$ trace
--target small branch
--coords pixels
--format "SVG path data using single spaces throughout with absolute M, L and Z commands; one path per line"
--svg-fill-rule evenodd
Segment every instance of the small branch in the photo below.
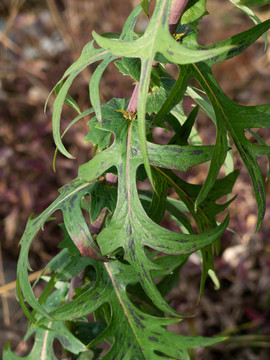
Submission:
M 127 110 L 131 112 L 132 114 L 132 112 L 136 112 L 137 110 L 138 94 L 139 86 L 139 82 L 136 82 L 135 87 L 134 89 L 131 97 L 130 100 Z
M 107 213 L 107 209 L 105 208 L 103 208 L 100 213 L 97 219 L 91 224 L 90 225 L 90 230 L 92 235 L 97 234 L 95 235 L 99 234 L 102 228 L 103 223 L 105 219 Z
M 190 0 L 173 0 L 172 3 L 169 18 L 169 30 L 171 34 L 174 34 L 176 30 L 178 24 L 184 11 L 186 6 Z
M 172 35 L 175 33 L 178 24 L 184 11 L 186 6 L 190 0 L 172 0 L 172 3 L 169 16 L 169 30 Z M 137 110 L 138 94 L 139 84 L 137 81 L 136 84 L 129 102 L 128 108 L 127 110 L 131 112 L 136 112 Z M 153 61 L 153 66 L 157 68 L 158 64 L 156 61 Z
M 80 288 L 83 284 L 84 280 L 85 270 L 82 270 L 79 274 L 71 279 L 70 288 L 69 287 L 68 298 L 68 302 L 71 302 L 72 300 L 72 298 L 75 294 L 75 290 L 76 288 Z
M 105 176 L 105 183 L 110 186 L 116 186 L 117 184 L 118 176 L 111 173 L 107 173 Z

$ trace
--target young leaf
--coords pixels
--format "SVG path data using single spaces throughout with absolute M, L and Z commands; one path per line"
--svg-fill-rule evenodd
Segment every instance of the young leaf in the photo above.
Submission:
M 101 112 L 101 108 L 99 92 L 99 86 L 100 80 L 105 70 L 111 62 L 115 60 L 118 57 L 108 53 L 104 58 L 104 59 L 94 72 L 91 78 L 89 85 L 89 89 L 90 99 L 95 111 L 97 118 L 100 123 L 102 122 Z M 118 36 L 121 40 L 126 41 L 132 40 L 138 36 L 134 31 L 135 26 L 138 18 L 141 12 L 141 7 L 138 5 L 131 13 L 127 19 L 125 23 L 122 31 L 120 35 Z
M 208 14 L 207 10 L 206 9 L 206 0 L 190 0 L 187 5 L 186 9 L 181 18 L 181 24 L 187 24 L 191 23 L 196 22 L 201 19 L 202 19 L 203 16 Z
M 141 6 L 146 16 L 149 17 L 149 4 L 148 0 L 142 0 L 141 2 Z

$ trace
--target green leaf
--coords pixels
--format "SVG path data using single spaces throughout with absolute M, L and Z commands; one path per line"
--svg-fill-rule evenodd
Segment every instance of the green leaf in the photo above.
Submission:
M 142 0 L 141 2 L 141 6 L 146 16 L 149 17 L 149 4 L 148 0 Z
M 109 351 L 103 358 L 104 360 L 125 358 L 130 359 L 160 359 L 156 352 L 160 352 L 165 355 L 181 360 L 189 360 L 188 349 L 210 345 L 223 340 L 225 340 L 221 338 L 186 337 L 171 333 L 165 327 L 180 320 L 175 319 L 155 317 L 147 314 L 138 309 L 131 301 L 127 293 L 127 286 L 138 283 L 139 278 L 130 265 L 124 264 L 118 261 L 113 262 L 104 264 L 93 262 L 97 273 L 97 282 L 92 288 L 83 293 L 73 301 L 50 313 L 50 315 L 57 319 L 67 319 L 73 317 L 79 317 L 92 312 L 108 303 L 110 308 L 107 328 L 91 342 L 87 347 L 93 347 L 99 344 L 104 340 L 113 339 L 111 347 Z M 174 265 L 172 266 L 170 259 L 161 259 L 160 264 L 164 270 L 160 270 L 157 275 L 161 276 L 167 274 L 173 267 L 181 265 L 185 259 L 174 260 Z M 166 260 L 168 265 L 166 270 Z
M 63 138 L 69 129 L 76 123 L 85 116 L 92 114 L 94 111 L 93 107 L 92 109 L 91 107 L 90 109 L 88 109 L 82 113 L 80 113 L 77 117 L 73 119 L 64 131 L 62 135 L 61 134 L 61 139 L 63 139 Z M 55 172 L 56 170 L 55 165 L 57 153 L 58 149 L 56 148 L 55 150 L 53 162 L 53 168 Z
M 64 102 L 71 107 L 80 114 L 82 114 L 81 113 L 80 109 L 78 105 L 72 97 L 68 94 L 67 95 Z M 56 85 L 54 89 L 56 95 L 58 95 L 59 92 L 63 84 L 62 82 Z
M 196 106 L 191 112 L 189 115 L 187 119 L 181 127 L 177 130 L 175 134 L 169 142 L 169 144 L 186 145 L 188 145 L 188 139 L 192 130 L 197 114 L 198 114 L 199 106 Z
M 187 89 L 187 94 L 196 101 L 196 103 L 200 105 L 200 109 L 212 120 L 216 127 L 216 118 L 213 106 L 212 105 L 208 100 L 205 94 L 206 93 L 201 90 L 197 89 L 194 92 L 194 88 L 188 86 Z M 231 150 L 227 152 L 227 155 L 224 163 L 225 167 L 225 174 L 227 175 L 234 171 L 234 163 L 233 154 L 232 150 Z M 228 148 L 230 145 L 230 140 L 228 135 L 227 138 Z
M 109 147 L 111 138 L 111 134 L 107 132 L 102 131 L 101 132 L 99 128 L 97 128 L 98 120 L 96 117 L 93 117 L 88 123 L 90 129 L 89 132 L 85 138 L 84 142 L 90 142 L 95 146 L 97 145 L 99 151 L 101 151 L 106 148 Z
M 230 0 L 230 2 L 234 4 L 234 5 L 240 9 L 256 24 L 260 24 L 261 22 L 261 21 L 256 15 L 250 8 L 246 6 L 238 0 Z M 265 48 L 266 50 L 268 43 L 268 41 L 267 34 L 264 34 Z
M 100 101 L 99 86 L 101 78 L 104 72 L 110 63 L 114 61 L 117 57 L 111 55 L 107 55 L 104 59 L 98 66 L 93 73 L 89 84 L 89 88 L 90 100 L 92 105 L 95 110 L 96 116 L 99 122 L 102 122 L 101 113 L 101 106 Z
M 124 58 L 121 60 L 119 60 L 115 62 L 115 64 L 119 70 L 123 75 L 127 75 L 131 77 L 136 81 L 139 81 L 140 77 L 140 72 L 141 68 L 140 61 L 139 59 L 131 58 Z
M 229 51 L 224 53 L 205 61 L 210 67 L 215 64 L 226 60 L 238 55 L 244 51 L 270 28 L 270 20 L 267 20 L 255 26 L 250 29 L 243 32 L 235 35 L 225 40 L 215 44 L 210 47 L 218 49 L 216 48 L 232 45 L 233 47 Z
M 161 108 L 158 112 L 153 122 L 156 125 L 160 124 L 161 122 L 164 118 L 180 101 L 182 99 L 187 87 L 188 82 L 190 78 L 190 72 L 187 67 L 184 65 L 181 67 L 179 67 L 179 73 L 178 77 L 169 94 L 166 100 L 163 104 Z
M 43 227 L 45 222 L 55 211 L 59 209 L 62 211 L 66 228 L 69 235 L 83 256 L 87 256 L 96 258 L 105 259 L 100 253 L 97 245 L 93 239 L 88 226 L 83 216 L 80 204 L 81 200 L 86 194 L 90 194 L 94 190 L 96 183 L 95 181 L 91 183 L 79 180 L 75 180 L 71 183 L 61 188 L 59 197 L 40 215 L 38 217 L 29 219 L 23 236 L 20 242 L 21 250 L 18 262 L 18 269 L 17 273 L 18 281 L 18 287 L 20 287 L 24 296 L 31 307 L 44 316 L 47 316 L 47 313 L 43 307 L 37 302 L 28 279 L 28 269 L 31 269 L 28 260 L 29 249 L 32 242 L 38 231 Z
M 159 223 L 162 219 L 164 215 L 166 206 L 166 202 L 168 189 L 168 184 L 166 180 L 161 176 L 159 172 L 154 169 L 153 174 L 154 179 L 155 183 L 155 187 L 156 191 L 153 192 L 152 200 L 149 208 L 147 212 L 147 214 L 154 222 Z
M 152 67 L 152 63 L 158 52 L 170 62 L 182 64 L 186 64 L 203 60 L 220 54 L 230 49 L 230 47 L 225 47 L 221 49 L 201 50 L 192 50 L 176 42 L 169 33 L 168 19 L 170 8 L 170 0 L 157 0 L 155 9 L 153 15 L 143 36 L 135 41 L 109 40 L 93 32 L 93 37 L 101 47 L 109 51 L 114 55 L 119 56 L 141 58 L 141 71 L 138 95 L 138 117 L 140 144 L 146 171 L 152 185 L 154 185 L 151 170 L 147 150 L 146 141 L 145 118 L 146 106 L 146 102 Z
M 250 133 L 256 140 L 260 145 L 267 146 L 267 145 L 263 139 L 257 134 L 252 130 L 250 129 L 246 129 L 246 131 Z M 266 180 L 268 180 L 270 176 L 270 166 L 269 167 Z M 270 154 L 266 157 L 268 157 L 268 161 L 270 165 L 270 155 Z
M 104 72 L 110 63 L 118 57 L 112 55 L 108 53 L 104 58 L 104 59 L 94 72 L 92 76 L 89 84 L 89 88 L 90 100 L 95 110 L 96 116 L 99 122 L 102 123 L 99 89 L 100 80 Z M 138 35 L 134 32 L 134 28 L 137 20 L 141 12 L 139 4 L 131 13 L 127 19 L 121 33 L 118 37 L 105 37 L 109 39 L 115 39 L 119 38 L 124 41 L 134 40 Z M 124 63 L 125 59 L 122 60 Z M 128 61 L 131 59 L 127 59 Z
M 94 48 L 94 41 L 92 41 L 83 48 L 81 55 L 78 60 L 69 67 L 60 80 L 56 86 L 60 83 L 64 82 L 55 100 L 53 108 L 53 134 L 55 143 L 57 147 L 61 153 L 69 158 L 73 158 L 72 157 L 65 148 L 61 140 L 60 131 L 60 119 L 63 105 L 67 96 L 68 91 L 73 81 L 82 70 L 89 65 L 97 61 L 99 61 L 107 57 L 108 52 L 103 50 Z M 65 82 L 62 81 L 66 78 Z
M 49 360 L 47 359 L 58 360 L 54 353 L 53 344 L 55 339 L 58 339 L 64 348 L 74 354 L 77 354 L 83 351 L 87 350 L 84 344 L 73 335 L 67 328 L 64 321 L 52 321 L 44 320 L 43 328 L 31 326 L 25 337 L 25 341 L 32 335 L 34 334 L 35 338 L 34 346 L 29 354 L 22 359 L 29 360 Z M 62 303 L 62 298 L 63 292 L 66 296 L 68 288 L 65 283 L 65 285 L 56 290 L 52 295 L 50 295 L 46 302 L 46 307 L 47 311 L 51 311 L 52 309 L 61 305 Z M 5 360 L 17 360 L 22 358 L 16 355 L 8 348 L 4 351 L 3 358 Z M 45 325 L 47 329 L 44 329 Z
M 90 218 L 92 223 L 96 220 L 100 213 L 103 208 L 107 208 L 112 214 L 114 211 L 116 206 L 117 196 L 117 189 L 114 187 L 109 186 L 102 182 L 102 183 L 97 184 L 94 191 L 91 196 L 91 201 Z
M 226 60 L 242 52 L 249 46 L 270 27 L 270 20 L 258 25 L 247 31 L 232 37 L 220 43 L 213 45 L 215 47 L 223 46 L 227 44 L 233 44 L 237 46 L 227 53 L 203 62 L 189 66 L 189 67 L 193 69 L 193 75 L 198 81 L 206 93 L 214 110 L 217 129 L 217 134 L 216 143 L 209 171 L 207 178 L 195 204 L 196 207 L 207 195 L 214 183 L 220 169 L 226 157 L 227 151 L 226 141 L 227 133 L 227 127 L 230 109 L 229 111 L 230 106 L 228 102 L 227 114 L 224 110 L 222 103 L 223 92 L 218 85 L 212 75 L 210 66 L 217 62 Z M 253 170 L 251 164 L 252 160 L 248 160 L 244 154 L 244 150 L 240 150 L 240 154 L 243 158 L 253 180 L 255 192 L 259 209 L 259 214 L 258 227 L 262 220 L 264 212 L 265 200 L 264 190 L 262 190 L 262 180 L 258 166 L 254 165 Z M 241 146 L 239 140 L 235 142 Z M 185 67 L 182 71 L 188 71 Z M 256 175 L 254 173 L 256 167 Z M 225 94 L 223 99 L 226 99 Z M 230 129 L 228 128 L 229 132 L 231 133 Z M 258 179 L 256 180 L 257 175 Z
M 175 81 L 160 65 L 157 69 L 153 68 L 152 70 L 150 88 L 150 92 L 147 94 L 146 111 L 150 116 L 153 113 L 158 113 L 166 99 L 172 88 L 175 82 Z
M 58 339 L 63 346 L 69 351 L 76 354 L 80 352 L 85 351 L 85 345 L 81 342 L 67 330 L 64 323 L 62 322 L 53 321 L 48 323 L 47 326 L 49 330 L 45 331 L 44 329 L 38 328 L 35 331 L 35 342 L 33 347 L 31 351 L 27 356 L 22 358 L 16 355 L 9 349 L 5 350 L 3 356 L 3 360 L 17 360 L 21 359 L 30 360 L 49 360 L 58 360 L 54 353 L 53 344 L 54 340 Z
M 186 9 L 181 18 L 181 24 L 186 24 L 194 22 L 200 20 L 203 16 L 208 14 L 208 13 L 206 9 L 206 0 L 190 0 L 187 5 Z
M 64 102 L 71 102 L 71 105 L 76 106 L 70 99 L 70 97 L 67 93 L 73 81 L 76 77 L 84 68 L 97 61 L 104 60 L 97 68 L 92 76 L 92 80 L 90 82 L 90 97 L 99 122 L 101 122 L 100 98 L 99 97 L 99 85 L 100 79 L 104 71 L 111 61 L 115 60 L 117 58 L 109 53 L 109 52 L 94 48 L 94 41 L 90 41 L 83 49 L 79 59 L 72 64 L 66 71 L 48 97 L 46 104 L 47 104 L 48 100 L 54 89 L 58 89 L 61 83 L 61 88 L 54 103 L 53 114 L 53 131 L 55 143 L 60 152 L 67 157 L 72 158 L 65 148 L 61 140 L 60 131 L 60 120 L 62 109 Z M 137 20 L 141 12 L 141 7 L 138 5 L 131 13 L 124 26 L 120 37 L 122 41 L 129 41 L 135 36 L 134 29 Z M 110 41 L 112 39 L 105 37 Z
M 188 230 L 188 233 L 194 233 L 194 231 L 187 216 L 183 213 L 188 212 L 188 210 L 186 206 L 183 202 L 173 198 L 167 197 L 166 200 L 165 209 L 173 218 L 173 220 L 176 220 Z M 148 212 L 154 195 L 152 191 L 144 191 L 140 190 L 139 192 L 139 196 L 143 206 L 148 215 L 149 216 Z
M 159 169 L 160 173 L 167 179 L 169 186 L 173 187 L 179 197 L 184 203 L 194 219 L 200 233 L 208 231 L 216 227 L 216 222 L 215 218 L 217 214 L 226 209 L 233 199 L 223 204 L 216 204 L 216 201 L 221 197 L 230 193 L 238 175 L 237 171 L 229 175 L 223 179 L 216 180 L 216 181 L 209 196 L 198 207 L 196 213 L 194 209 L 194 205 L 197 197 L 201 190 L 202 186 L 188 183 L 176 176 L 172 171 L 168 170 Z M 200 296 L 202 296 L 203 289 L 207 274 L 209 270 L 214 271 L 214 267 L 212 250 L 210 246 L 209 246 L 202 249 L 203 265 L 203 272 L 202 276 Z M 179 219 L 189 231 L 191 233 L 193 232 L 186 218 L 181 213 L 182 211 L 180 206 L 180 213 L 173 210 L 172 215 Z
M 194 70 L 194 75 L 204 89 L 214 108 L 217 121 L 217 140 L 208 176 L 200 193 L 196 201 L 197 207 L 207 195 L 212 187 L 220 168 L 224 161 L 226 154 L 226 146 L 224 146 L 224 141 L 226 144 L 226 133 L 229 132 L 246 167 L 252 180 L 254 191 L 258 206 L 258 216 L 257 229 L 259 229 L 265 213 L 265 194 L 264 185 L 261 172 L 257 162 L 257 157 L 263 155 L 269 155 L 270 151 L 270 147 L 263 145 L 258 146 L 253 144 L 245 137 L 244 133 L 245 129 L 250 127 L 259 128 L 270 127 L 270 105 L 252 106 L 244 106 L 236 104 L 225 95 L 217 83 L 212 74 L 208 65 L 202 64 L 192 65 Z
M 82 180 L 93 181 L 96 174 L 102 163 L 104 171 L 114 165 L 118 172 L 118 194 L 117 205 L 109 226 L 103 229 L 97 237 L 97 241 L 102 253 L 106 255 L 112 254 L 120 248 L 124 249 L 124 257 L 133 267 L 139 275 L 142 287 L 158 308 L 169 313 L 174 313 L 161 297 L 157 290 L 149 272 L 157 267 L 149 261 L 144 251 L 145 246 L 170 254 L 187 254 L 195 251 L 209 244 L 221 236 L 227 225 L 228 219 L 220 226 L 209 232 L 198 235 L 177 234 L 163 228 L 154 223 L 145 213 L 138 196 L 136 184 L 136 170 L 143 162 L 143 156 L 139 141 L 139 129 L 136 121 L 130 122 L 124 118 L 118 110 L 123 108 L 125 101 L 114 99 L 102 107 L 104 121 L 99 130 L 113 132 L 115 137 L 113 145 L 108 149 L 98 154 L 89 162 L 81 166 L 79 170 L 79 175 Z M 150 164 L 155 166 L 185 171 L 190 167 L 209 160 L 212 155 L 212 146 L 183 146 L 169 145 L 165 146 L 147 143 Z
M 261 6 L 265 5 L 270 4 L 270 0 L 243 0 L 238 2 L 240 3 L 238 4 L 241 4 L 249 6 Z

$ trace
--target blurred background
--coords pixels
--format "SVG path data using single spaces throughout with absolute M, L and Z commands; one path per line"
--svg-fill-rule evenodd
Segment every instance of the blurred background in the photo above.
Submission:
M 52 165 L 55 148 L 53 141 L 51 119 L 53 98 L 49 102 L 46 114 L 44 114 L 44 104 L 49 93 L 71 63 L 78 58 L 83 47 L 91 38 L 91 32 L 120 32 L 127 16 L 140 1 L 136 0 L 119 1 L 115 0 L 1 0 L 0 5 L 0 237 L 1 241 L 0 264 L 0 353 L 6 341 L 11 341 L 12 347 L 22 354 L 29 352 L 29 346 L 21 342 L 27 322 L 15 299 L 16 260 L 19 252 L 18 244 L 31 213 L 40 214 L 57 196 L 57 189 L 77 176 L 78 166 L 88 160 L 92 153 L 91 145 L 83 142 L 88 131 L 87 118 L 83 119 L 68 132 L 65 141 L 66 146 L 76 159 L 71 161 L 58 154 L 55 174 Z M 254 234 L 256 223 L 256 206 L 250 181 L 245 170 L 241 168 L 241 175 L 233 191 L 239 195 L 230 208 L 231 216 L 230 226 L 238 235 L 227 231 L 223 238 L 221 256 L 216 259 L 216 267 L 221 286 L 220 291 L 215 291 L 211 281 L 207 281 L 205 293 L 201 303 L 197 306 L 201 268 L 197 258 L 192 256 L 181 273 L 181 282 L 169 297 L 174 308 L 182 314 L 192 310 L 197 315 L 194 319 L 186 320 L 171 329 L 184 334 L 198 334 L 207 336 L 219 334 L 233 335 L 229 343 L 196 353 L 196 359 L 269 360 L 270 353 L 270 196 L 268 183 L 266 189 L 268 197 L 266 217 L 260 231 Z M 214 67 L 214 73 L 222 88 L 232 99 L 244 105 L 256 105 L 270 103 L 270 49 L 265 50 L 262 37 L 255 44 L 239 56 Z M 227 0 L 207 0 L 208 14 L 200 24 L 199 42 L 203 45 L 209 45 L 254 26 L 249 18 Z M 61 233 L 55 223 L 51 222 L 36 238 L 30 252 L 31 264 L 35 270 L 41 269 L 56 253 Z M 113 66 L 109 66 L 100 82 L 101 98 L 103 102 L 113 97 L 129 97 L 132 92 L 132 81 L 120 75 Z M 88 84 L 93 68 L 90 67 L 77 77 L 70 92 L 83 111 L 90 107 L 88 89 Z M 200 113 L 196 126 L 204 138 L 209 137 L 209 121 Z M 63 129 L 74 117 L 74 112 L 69 108 L 64 108 L 62 119 Z M 270 6 L 265 6 L 254 11 L 263 20 L 270 19 Z M 200 183 L 204 182 L 205 174 L 191 173 L 190 182 Z M 146 17 L 142 15 L 137 26 L 138 32 L 143 31 L 147 23 Z M 259 159 L 265 176 L 268 170 L 266 159 Z M 269 138 L 270 134 L 267 129 L 264 133 L 264 139 L 270 145 Z M 236 167 L 242 168 L 241 161 L 236 157 Z

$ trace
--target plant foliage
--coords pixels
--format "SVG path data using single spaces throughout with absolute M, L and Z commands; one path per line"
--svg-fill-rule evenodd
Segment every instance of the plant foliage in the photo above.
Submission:
M 53 111 L 53 133 L 57 149 L 64 155 L 73 158 L 61 140 L 70 126 L 88 114 L 95 113 L 89 122 L 90 131 L 86 138 L 98 150 L 93 158 L 79 168 L 78 177 L 61 189 L 58 198 L 39 216 L 30 218 L 20 243 L 21 249 L 18 264 L 17 294 L 22 307 L 31 324 L 25 339 L 35 334 L 35 343 L 31 352 L 25 359 L 55 359 L 52 345 L 55 338 L 59 339 L 64 349 L 74 355 L 74 359 L 93 359 L 99 356 L 98 347 L 105 339 L 111 347 L 102 359 L 189 359 L 189 349 L 210 345 L 223 340 L 219 338 L 187 337 L 174 334 L 167 329 L 167 325 L 180 321 L 182 317 L 164 299 L 177 281 L 179 271 L 192 253 L 199 252 L 202 260 L 201 296 L 208 273 L 218 287 L 214 268 L 213 253 L 228 225 L 229 215 L 224 216 L 222 223 L 217 223 L 216 215 L 226 211 L 233 198 L 221 204 L 216 201 L 230 194 L 240 171 L 233 169 L 230 149 L 233 143 L 249 172 L 258 206 L 257 230 L 262 223 L 265 212 L 265 200 L 264 181 L 256 158 L 263 155 L 270 156 L 270 148 L 256 134 L 257 144 L 246 139 L 245 131 L 251 128 L 270 128 L 270 105 L 244 106 L 237 104 L 226 96 L 212 74 L 213 65 L 231 58 L 243 52 L 270 28 L 270 20 L 263 22 L 253 18 L 256 25 L 245 31 L 206 48 L 201 47 L 197 41 L 199 20 L 207 13 L 205 0 L 189 1 L 173 37 L 169 30 L 169 17 L 172 0 L 157 0 L 153 14 L 144 33 L 138 35 L 134 29 L 141 12 L 149 16 L 148 1 L 144 1 L 133 10 L 119 35 L 93 33 L 93 40 L 86 44 L 78 60 L 69 67 L 54 89 L 56 94 Z M 46 267 L 50 274 L 43 277 L 47 284 L 38 300 L 28 279 L 29 264 L 28 257 L 30 246 L 38 232 L 58 209 L 62 212 L 64 239 L 59 253 Z M 116 71 L 135 80 L 138 99 L 133 110 L 132 99 L 112 99 L 104 104 L 100 104 L 99 85 L 103 73 L 110 63 L 114 63 Z M 89 86 L 92 107 L 83 113 L 68 92 L 76 76 L 86 67 L 95 62 L 99 62 L 92 76 Z M 216 127 L 215 145 L 204 146 L 194 126 L 200 109 L 212 119 Z M 202 163 L 208 163 L 208 173 L 202 186 L 189 183 L 178 175 Z M 76 110 L 79 114 L 61 136 L 60 126 L 61 112 L 64 104 Z M 166 146 L 154 143 L 152 134 L 154 127 L 162 127 L 172 132 L 171 139 Z M 174 232 L 159 225 L 166 213 L 179 225 L 179 232 Z M 198 105 L 189 113 L 184 112 L 182 104 L 184 95 L 191 96 Z M 71 299 L 69 287 L 73 278 L 84 272 L 83 281 Z M 138 183 L 148 178 L 154 190 L 143 191 L 138 189 Z M 176 80 L 166 70 L 165 64 L 174 64 L 179 69 Z M 19 358 L 7 347 L 4 353 L 4 360 Z M 111 173 L 117 176 L 117 183 L 109 183 L 105 178 Z M 231 1 L 247 13 L 246 2 Z M 221 167 L 226 164 L 226 177 L 218 178 Z M 178 198 L 168 197 L 168 189 L 173 189 Z M 190 85 L 192 79 L 197 81 L 200 90 Z M 88 323 L 88 314 L 93 314 L 94 322 Z M 98 231 L 93 231 L 93 223 L 99 225 Z M 257 5 L 265 4 L 265 1 L 257 1 Z

